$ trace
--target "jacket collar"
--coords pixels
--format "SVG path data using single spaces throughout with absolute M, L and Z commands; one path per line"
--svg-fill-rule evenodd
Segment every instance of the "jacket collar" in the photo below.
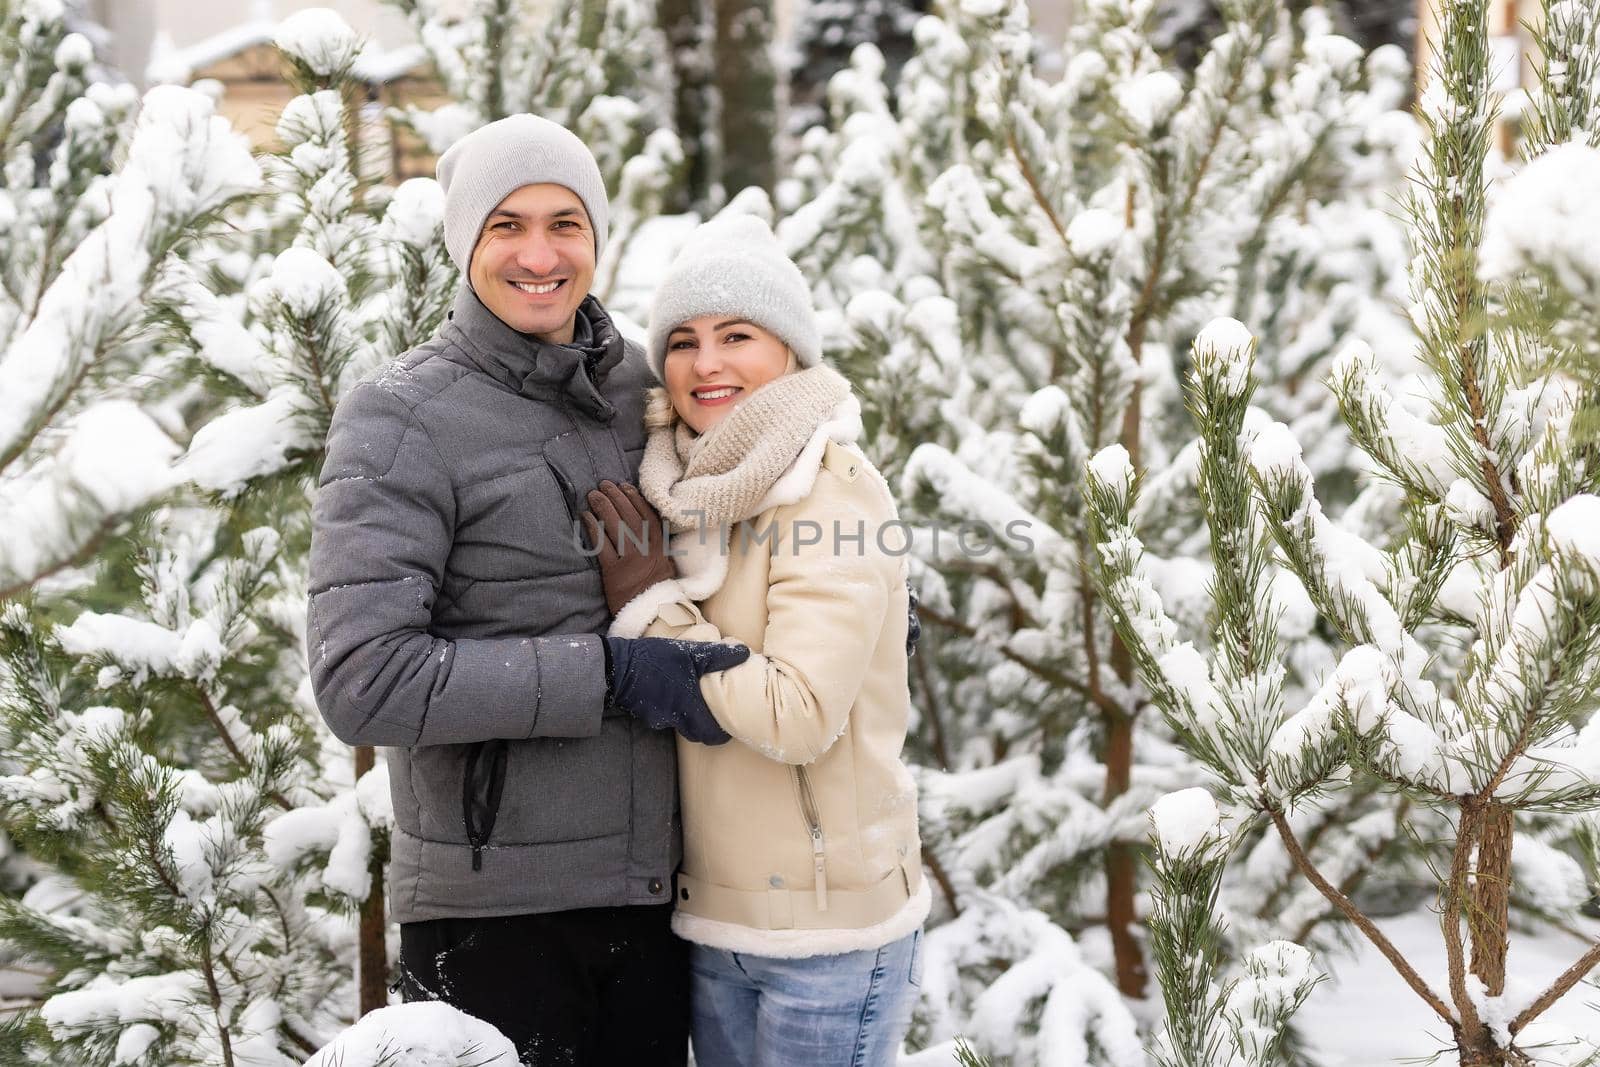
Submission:
M 614 406 L 598 391 L 610 370 L 624 358 L 624 341 L 598 299 L 587 295 L 577 310 L 573 344 L 552 344 L 515 330 L 488 310 L 464 281 L 458 290 L 444 334 L 459 344 L 477 368 L 522 395 L 544 399 L 565 399 L 593 418 L 608 422 L 615 414 Z

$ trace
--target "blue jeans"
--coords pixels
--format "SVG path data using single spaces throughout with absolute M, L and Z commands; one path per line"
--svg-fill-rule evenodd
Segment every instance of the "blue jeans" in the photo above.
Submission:
M 763 957 L 693 945 L 691 949 L 691 1024 L 696 1067 L 881 1067 L 895 1062 L 915 1004 L 921 979 L 921 930 L 879 949 L 795 959 Z

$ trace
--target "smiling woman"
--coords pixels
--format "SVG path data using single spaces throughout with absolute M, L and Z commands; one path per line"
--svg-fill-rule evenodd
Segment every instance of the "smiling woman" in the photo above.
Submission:
M 512 328 L 551 343 L 566 344 L 574 338 L 574 315 L 592 285 L 596 262 L 595 237 L 588 215 L 578 195 L 563 185 L 541 183 L 515 189 L 488 214 L 473 250 L 468 273 L 472 289 L 488 310 Z
M 789 347 L 776 335 L 749 321 L 708 314 L 686 322 L 670 331 L 663 368 L 665 386 L 674 408 L 695 433 L 705 433 L 751 392 L 797 367 Z
M 899 522 L 892 491 L 859 448 L 860 406 L 847 380 L 822 362 L 821 336 L 807 281 L 760 217 L 715 217 L 692 233 L 663 278 L 651 306 L 648 357 L 664 388 L 650 394 L 637 499 L 620 490 L 590 494 L 592 529 L 609 529 L 597 557 L 605 580 L 619 586 L 644 571 L 674 575 L 629 590 L 609 629 L 611 638 L 649 637 L 743 644 L 750 656 L 698 685 L 710 715 L 733 742 L 711 746 L 681 734 L 678 745 L 683 857 L 674 888 L 674 930 L 691 944 L 690 998 L 695 1061 L 703 1067 L 748 1067 L 756 1063 L 886 1064 L 894 1061 L 920 982 L 920 928 L 931 902 L 921 871 L 914 782 L 901 758 L 909 718 L 907 562 L 877 535 Z M 671 531 L 671 550 L 652 534 L 663 519 Z

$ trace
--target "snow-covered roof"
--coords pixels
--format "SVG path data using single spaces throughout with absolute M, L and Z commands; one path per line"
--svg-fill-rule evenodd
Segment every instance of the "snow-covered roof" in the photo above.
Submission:
M 153 84 L 184 84 L 192 80 L 199 71 L 254 47 L 272 44 L 279 25 L 277 21 L 257 19 L 238 24 L 193 44 L 178 48 L 164 32 L 156 35 L 146 69 L 146 80 Z M 360 81 L 383 84 L 410 73 L 426 61 L 427 55 L 421 45 L 413 44 L 386 49 L 370 41 L 355 64 L 353 72 Z

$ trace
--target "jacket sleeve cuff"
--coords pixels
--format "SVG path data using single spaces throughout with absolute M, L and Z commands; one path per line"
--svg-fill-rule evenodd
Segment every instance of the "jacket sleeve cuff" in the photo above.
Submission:
M 591 737 L 600 732 L 607 691 L 603 638 L 596 634 L 581 634 L 556 638 L 544 637 L 535 640 L 535 655 L 538 671 L 536 691 L 529 695 L 534 708 L 534 720 L 526 737 Z
M 535 737 L 590 737 L 600 732 L 606 694 L 605 662 L 601 636 L 590 633 L 530 638 L 456 641 L 451 676 L 459 681 L 448 703 L 435 702 L 417 744 L 456 743 L 494 738 L 520 740 Z
M 530 669 L 516 697 L 503 701 L 519 721 L 496 736 L 518 739 L 537 737 L 587 737 L 599 734 L 606 695 L 604 652 L 598 634 L 579 634 L 521 640 L 522 654 Z
M 618 611 L 608 631 L 609 636 L 631 639 L 641 637 L 663 608 L 672 603 L 689 600 L 678 580 L 669 579 L 650 586 L 633 598 Z

